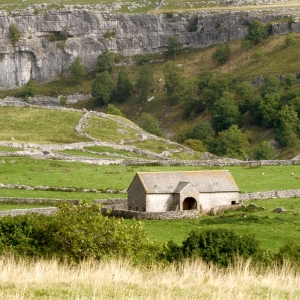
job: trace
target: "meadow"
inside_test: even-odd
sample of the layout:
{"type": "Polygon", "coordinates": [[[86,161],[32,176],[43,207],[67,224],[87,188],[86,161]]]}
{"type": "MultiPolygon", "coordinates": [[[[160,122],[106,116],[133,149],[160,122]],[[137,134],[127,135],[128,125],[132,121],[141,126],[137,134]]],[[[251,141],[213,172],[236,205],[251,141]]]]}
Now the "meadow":
{"type": "Polygon", "coordinates": [[[60,264],[56,261],[14,259],[6,256],[0,258],[0,298],[10,300],[33,299],[59,299],[63,300],[70,299],[146,299],[159,299],[163,300],[178,299],[188,299],[237,300],[270,299],[274,300],[289,299],[300,299],[300,275],[288,265],[258,270],[249,266],[249,262],[237,261],[234,266],[224,269],[220,269],[211,265],[207,265],[200,261],[187,261],[181,264],[174,264],[167,266],[151,266],[147,268],[140,266],[133,266],[130,261],[122,260],[104,261],[100,262],[86,261],[74,266],[66,264],[60,264]]]}

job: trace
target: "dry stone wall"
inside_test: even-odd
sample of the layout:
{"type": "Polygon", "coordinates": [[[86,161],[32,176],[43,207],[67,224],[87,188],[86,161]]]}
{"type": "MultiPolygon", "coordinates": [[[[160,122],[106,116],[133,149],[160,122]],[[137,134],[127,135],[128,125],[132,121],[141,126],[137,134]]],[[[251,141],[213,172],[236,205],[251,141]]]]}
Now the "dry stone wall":
{"type": "Polygon", "coordinates": [[[300,13],[298,8],[286,9],[282,11],[273,9],[250,11],[205,11],[183,14],[175,14],[170,18],[164,14],[112,14],[98,11],[80,7],[65,7],[59,10],[46,11],[36,14],[33,10],[10,12],[0,11],[0,88],[10,88],[26,84],[31,78],[39,82],[44,82],[56,79],[58,75],[69,73],[69,66],[78,54],[83,60],[86,70],[92,71],[96,63],[97,56],[107,48],[114,52],[129,56],[140,54],[154,53],[165,51],[169,36],[176,36],[184,47],[201,48],[216,44],[230,41],[244,37],[247,32],[247,27],[255,17],[263,22],[273,22],[272,32],[276,35],[300,31],[300,26],[297,20],[290,26],[287,22],[281,21],[292,15],[296,16],[300,13]],[[19,42],[14,47],[8,37],[10,24],[16,25],[20,29],[22,36],[19,42]],[[67,41],[50,41],[49,36],[60,33],[67,32],[67,41]],[[195,14],[198,20],[196,32],[189,32],[187,28],[195,14]]]}

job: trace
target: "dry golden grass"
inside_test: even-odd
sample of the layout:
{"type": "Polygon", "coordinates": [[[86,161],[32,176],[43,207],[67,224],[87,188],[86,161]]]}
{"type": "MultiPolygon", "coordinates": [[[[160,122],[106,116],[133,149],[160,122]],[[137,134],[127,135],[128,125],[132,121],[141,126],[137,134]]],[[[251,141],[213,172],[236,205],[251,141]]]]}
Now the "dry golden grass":
{"type": "Polygon", "coordinates": [[[215,299],[244,299],[300,299],[300,275],[287,266],[259,272],[250,268],[248,263],[238,263],[235,267],[223,270],[206,265],[200,261],[192,262],[186,262],[179,266],[172,265],[164,268],[155,266],[148,268],[133,267],[130,263],[125,261],[95,262],[86,262],[72,267],[66,264],[59,264],[55,261],[37,261],[33,262],[22,260],[17,261],[11,258],[1,258],[0,263],[0,299],[14,300],[25,299],[215,299]]]}

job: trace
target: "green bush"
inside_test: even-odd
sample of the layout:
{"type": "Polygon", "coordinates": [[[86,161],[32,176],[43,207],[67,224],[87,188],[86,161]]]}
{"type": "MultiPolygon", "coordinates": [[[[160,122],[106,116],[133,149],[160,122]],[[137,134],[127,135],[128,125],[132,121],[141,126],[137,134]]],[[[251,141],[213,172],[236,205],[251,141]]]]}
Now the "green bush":
{"type": "Polygon", "coordinates": [[[276,154],[276,149],[268,142],[266,141],[262,141],[264,142],[259,143],[255,149],[253,155],[254,159],[257,160],[269,160],[274,158],[276,154]]]}
{"type": "Polygon", "coordinates": [[[222,44],[220,45],[219,45],[214,53],[213,53],[212,57],[213,61],[220,65],[221,65],[225,64],[228,60],[230,55],[231,49],[230,51],[230,46],[227,44],[222,44]]]}
{"type": "Polygon", "coordinates": [[[0,253],[13,253],[17,255],[23,255],[50,258],[54,257],[63,260],[78,262],[84,259],[92,258],[98,260],[105,258],[111,258],[126,257],[137,262],[148,262],[155,260],[161,249],[159,244],[148,242],[147,234],[140,222],[134,220],[129,223],[125,223],[123,219],[118,219],[102,215],[101,210],[101,206],[95,204],[91,206],[85,204],[81,204],[77,206],[71,204],[65,203],[60,205],[57,214],[48,216],[33,214],[28,214],[24,216],[10,217],[4,217],[0,219],[0,253]]]}
{"type": "Polygon", "coordinates": [[[69,29],[65,28],[61,31],[59,31],[51,33],[47,35],[47,39],[51,42],[60,41],[66,41],[68,39],[67,32],[67,30],[69,29]]]}
{"type": "Polygon", "coordinates": [[[13,44],[14,47],[18,41],[19,41],[21,37],[21,33],[19,29],[16,25],[12,24],[11,24],[9,28],[9,39],[10,39],[12,44],[13,44]]]}
{"type": "Polygon", "coordinates": [[[142,114],[139,121],[139,126],[146,131],[152,134],[159,136],[163,136],[163,132],[162,131],[160,127],[159,129],[158,121],[151,115],[147,113],[142,113],[142,114]]]}
{"type": "Polygon", "coordinates": [[[24,98],[25,101],[27,101],[29,97],[31,97],[35,95],[35,87],[34,83],[35,84],[34,80],[30,79],[32,80],[29,80],[27,84],[22,87],[24,88],[22,88],[20,96],[24,98]]]}
{"type": "Polygon", "coordinates": [[[188,139],[184,141],[183,145],[194,150],[195,151],[202,152],[206,151],[206,149],[201,140],[192,139],[188,139]]]}
{"type": "Polygon", "coordinates": [[[67,97],[62,97],[64,96],[60,97],[60,104],[61,106],[65,106],[67,102],[67,97]]]}
{"type": "Polygon", "coordinates": [[[283,266],[284,262],[288,261],[294,266],[300,268],[300,245],[298,245],[294,243],[289,243],[279,249],[279,251],[275,256],[276,261],[283,266]]]}
{"type": "Polygon", "coordinates": [[[112,30],[107,30],[103,36],[105,39],[111,39],[116,37],[116,28],[113,27],[112,30]]]}
{"type": "Polygon", "coordinates": [[[120,109],[119,109],[115,106],[111,104],[108,104],[106,111],[107,114],[122,116],[123,116],[123,115],[120,109]]]}
{"type": "Polygon", "coordinates": [[[75,83],[79,83],[83,82],[86,76],[86,73],[83,62],[80,56],[77,56],[72,63],[69,68],[70,73],[72,81],[75,83]]]}
{"type": "Polygon", "coordinates": [[[201,230],[191,232],[186,240],[183,241],[182,250],[184,257],[201,258],[206,262],[212,262],[220,266],[227,266],[234,262],[235,256],[240,256],[246,259],[257,253],[259,249],[257,240],[253,236],[249,235],[241,236],[230,230],[224,229],[209,229],[201,231],[201,230]]]}

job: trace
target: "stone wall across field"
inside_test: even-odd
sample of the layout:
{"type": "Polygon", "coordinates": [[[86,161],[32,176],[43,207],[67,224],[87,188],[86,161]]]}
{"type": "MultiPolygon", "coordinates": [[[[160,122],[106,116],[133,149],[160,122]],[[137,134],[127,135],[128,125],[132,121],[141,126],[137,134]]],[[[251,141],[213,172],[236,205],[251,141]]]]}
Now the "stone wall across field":
{"type": "Polygon", "coordinates": [[[49,215],[55,213],[57,210],[57,208],[53,207],[50,207],[46,208],[40,208],[22,209],[17,209],[4,211],[0,211],[0,217],[11,216],[24,215],[29,213],[33,213],[49,215]]]}
{"type": "Polygon", "coordinates": [[[283,190],[281,191],[270,191],[262,192],[244,193],[240,193],[239,195],[239,199],[240,201],[259,200],[277,198],[293,198],[300,197],[300,190],[283,190]]]}
{"type": "MultiPolygon", "coordinates": [[[[103,199],[95,200],[94,202],[102,205],[102,214],[129,219],[135,218],[136,219],[148,219],[153,220],[195,218],[201,217],[202,213],[195,210],[179,211],[157,212],[141,212],[128,210],[128,204],[127,199],[121,198],[111,198],[107,199],[103,199]]],[[[300,198],[300,189],[298,190],[266,191],[267,192],[239,193],[239,199],[240,203],[244,201],[259,200],[278,198],[300,198]]],[[[34,212],[43,214],[50,214],[55,212],[57,208],[50,207],[48,208],[20,209],[11,210],[0,212],[0,216],[13,215],[11,216],[22,215],[34,212]]],[[[64,201],[60,199],[49,199],[27,198],[0,197],[0,202],[27,203],[49,203],[56,204],[64,201]]],[[[239,205],[232,205],[230,206],[220,206],[213,208],[209,213],[213,215],[228,210],[235,210],[239,208],[239,205]]],[[[75,204],[75,205],[79,204],[79,200],[67,200],[67,201],[75,204]]]]}

